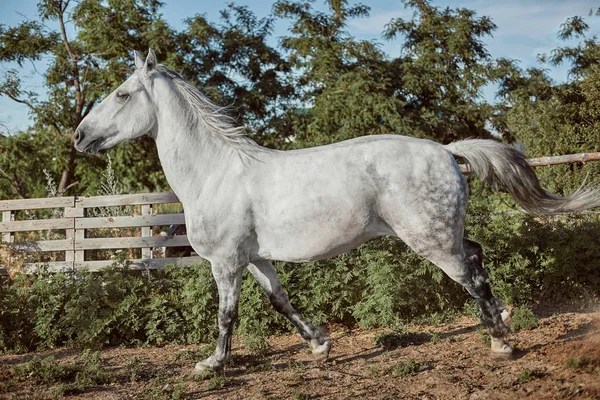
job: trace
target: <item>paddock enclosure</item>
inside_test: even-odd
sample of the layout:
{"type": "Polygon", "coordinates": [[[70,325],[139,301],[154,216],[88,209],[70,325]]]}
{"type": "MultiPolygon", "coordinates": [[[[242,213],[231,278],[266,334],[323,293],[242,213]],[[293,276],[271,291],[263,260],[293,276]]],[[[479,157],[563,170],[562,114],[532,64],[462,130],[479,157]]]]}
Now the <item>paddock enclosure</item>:
{"type": "Polygon", "coordinates": [[[177,195],[167,192],[88,197],[74,196],[0,201],[2,216],[0,231],[2,235],[4,272],[16,267],[25,272],[31,272],[41,265],[46,265],[50,271],[65,271],[84,268],[95,271],[112,264],[114,260],[109,257],[119,250],[127,252],[126,257],[130,262],[130,268],[153,269],[176,263],[186,265],[200,261],[200,257],[164,257],[160,249],[189,246],[186,235],[169,237],[160,235],[158,228],[185,223],[183,213],[161,213],[157,208],[170,205],[180,208],[177,195]]]}

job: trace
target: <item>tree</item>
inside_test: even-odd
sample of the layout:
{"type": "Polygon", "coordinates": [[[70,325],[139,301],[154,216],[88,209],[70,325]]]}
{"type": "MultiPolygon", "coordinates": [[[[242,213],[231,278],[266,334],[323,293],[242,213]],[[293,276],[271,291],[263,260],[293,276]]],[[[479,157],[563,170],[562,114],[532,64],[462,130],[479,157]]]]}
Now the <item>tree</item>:
{"type": "MultiPolygon", "coordinates": [[[[106,159],[76,155],[70,139],[77,125],[101,99],[123,81],[131,71],[131,50],[153,48],[166,65],[181,72],[193,82],[200,85],[212,99],[224,105],[230,104],[239,121],[248,125],[258,140],[276,145],[290,134],[286,118],[286,105],[295,90],[285,79],[290,67],[275,49],[266,44],[272,29],[272,18],[257,19],[247,8],[230,5],[222,12],[222,25],[210,24],[201,14],[190,18],[182,32],[175,31],[163,20],[159,11],[162,3],[156,0],[82,0],[76,3],[69,0],[43,0],[39,4],[40,21],[26,21],[15,27],[0,26],[0,62],[14,61],[20,65],[27,60],[36,61],[43,56],[52,60],[44,76],[48,99],[40,100],[39,94],[24,90],[18,70],[14,69],[5,74],[0,84],[0,94],[29,106],[35,124],[27,134],[35,137],[52,133],[55,137],[48,142],[54,156],[60,164],[58,192],[70,191],[77,194],[95,194],[99,188],[100,177],[106,166],[106,159]]],[[[125,191],[168,190],[153,143],[146,140],[111,149],[113,165],[120,177],[125,191]]],[[[26,197],[38,192],[25,191],[17,195],[26,197]]]]}
{"type": "MultiPolygon", "coordinates": [[[[110,7],[97,0],[84,0],[73,6],[70,0],[42,0],[38,5],[39,21],[26,21],[15,27],[0,27],[0,61],[16,61],[20,66],[26,60],[37,61],[43,56],[50,57],[52,61],[44,76],[48,99],[40,100],[38,94],[24,90],[17,69],[9,70],[0,86],[0,94],[27,105],[34,119],[34,135],[49,127],[55,135],[53,147],[62,164],[58,189],[59,194],[71,187],[75,179],[79,157],[72,145],[70,139],[75,129],[103,95],[124,79],[128,71],[129,58],[126,51],[139,46],[147,47],[151,42],[152,35],[162,36],[165,26],[157,11],[161,3],[155,0],[136,2],[124,0],[110,0],[110,7]],[[79,32],[74,38],[68,34],[72,29],[79,32]],[[103,39],[105,46],[99,46],[103,39]]],[[[98,162],[91,162],[91,168],[97,167],[98,162]]]]}
{"type": "Polygon", "coordinates": [[[482,39],[493,32],[495,26],[488,17],[477,17],[473,11],[465,9],[440,9],[431,5],[428,1],[407,1],[406,5],[415,11],[411,20],[395,18],[385,27],[384,38],[391,41],[399,36],[404,38],[401,57],[390,59],[374,41],[357,41],[344,31],[346,23],[350,18],[368,17],[369,8],[362,5],[348,7],[346,1],[337,2],[331,13],[312,10],[310,1],[305,3],[282,0],[275,4],[275,15],[293,20],[291,36],[283,39],[282,45],[290,52],[290,61],[301,74],[297,86],[303,89],[303,99],[307,107],[296,117],[300,145],[328,143],[366,134],[397,133],[434,139],[445,143],[456,139],[468,137],[491,137],[488,124],[499,110],[485,102],[481,95],[482,87],[491,81],[499,81],[513,63],[507,60],[491,60],[482,39]]]}
{"type": "MultiPolygon", "coordinates": [[[[543,70],[534,68],[519,74],[517,78],[505,79],[501,92],[503,99],[507,127],[513,136],[524,145],[529,156],[543,156],[600,151],[600,47],[595,37],[585,37],[590,27],[582,17],[571,17],[562,25],[558,35],[560,39],[582,38],[583,42],[570,47],[560,47],[552,51],[550,56],[540,55],[540,60],[555,65],[565,62],[570,62],[570,82],[555,85],[543,70]]],[[[600,178],[600,166],[597,162],[584,165],[575,164],[547,167],[538,172],[543,176],[545,185],[551,190],[565,194],[575,191],[585,180],[594,181],[600,178]]]]}

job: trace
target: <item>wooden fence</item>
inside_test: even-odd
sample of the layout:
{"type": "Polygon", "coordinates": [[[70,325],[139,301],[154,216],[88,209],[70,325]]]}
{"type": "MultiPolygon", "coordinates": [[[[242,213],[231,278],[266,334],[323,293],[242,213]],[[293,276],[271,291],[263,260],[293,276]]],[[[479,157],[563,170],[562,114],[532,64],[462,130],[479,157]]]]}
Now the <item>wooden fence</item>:
{"type": "Polygon", "coordinates": [[[92,250],[121,249],[141,249],[141,258],[130,259],[132,268],[160,268],[173,263],[184,265],[201,261],[201,257],[195,256],[176,258],[154,258],[153,249],[160,248],[190,246],[186,236],[154,236],[151,227],[185,223],[183,214],[153,214],[155,204],[178,203],[180,199],[173,193],[148,193],[111,196],[83,197],[78,196],[0,201],[2,245],[5,249],[2,255],[4,274],[11,263],[17,263],[22,272],[30,272],[41,264],[47,265],[51,271],[70,270],[85,267],[93,271],[112,264],[115,260],[86,260],[86,253],[92,250]],[[105,217],[87,217],[88,209],[99,207],[114,207],[116,206],[141,206],[141,215],[105,217]],[[86,235],[87,230],[101,228],[139,228],[141,235],[133,237],[113,237],[91,238],[86,235]],[[51,230],[65,230],[60,239],[52,240],[15,241],[15,233],[48,231],[51,230]],[[15,220],[15,212],[51,209],[63,215],[59,218],[15,220]],[[27,263],[27,254],[31,255],[40,252],[52,252],[60,254],[64,260],[39,263],[27,263]]]}
{"type": "MultiPolygon", "coordinates": [[[[153,249],[160,248],[190,246],[186,236],[153,236],[151,227],[185,223],[183,214],[153,214],[154,205],[180,202],[174,193],[149,193],[111,196],[83,197],[79,196],[0,201],[2,245],[0,255],[0,272],[6,273],[7,268],[15,259],[21,272],[29,272],[38,268],[40,264],[47,265],[51,271],[72,270],[85,267],[93,271],[112,264],[114,260],[86,260],[86,252],[110,249],[141,249],[141,258],[130,259],[132,268],[161,268],[168,264],[188,265],[202,260],[197,256],[174,258],[155,258],[153,249]],[[141,206],[139,215],[104,217],[89,217],[87,211],[90,207],[141,206]],[[86,231],[104,228],[141,228],[139,236],[104,237],[100,238],[87,237],[86,231]],[[60,239],[51,240],[15,241],[15,233],[48,231],[51,230],[65,230],[60,239]],[[15,220],[15,213],[42,209],[60,210],[61,218],[15,220]],[[18,255],[37,254],[41,252],[50,252],[59,253],[64,260],[38,263],[30,262],[18,255]]],[[[593,161],[600,160],[600,153],[588,153],[562,156],[537,158],[528,160],[531,166],[539,166],[593,161]]],[[[464,173],[470,172],[465,166],[461,166],[464,173]]]]}

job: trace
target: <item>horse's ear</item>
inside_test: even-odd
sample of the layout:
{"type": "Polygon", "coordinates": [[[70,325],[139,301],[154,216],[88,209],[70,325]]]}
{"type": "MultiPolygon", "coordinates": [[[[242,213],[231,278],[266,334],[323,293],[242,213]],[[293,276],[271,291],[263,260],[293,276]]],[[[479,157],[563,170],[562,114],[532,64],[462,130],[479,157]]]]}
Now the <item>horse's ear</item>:
{"type": "Polygon", "coordinates": [[[136,69],[142,69],[144,65],[144,60],[141,55],[138,51],[134,50],[134,54],[135,66],[136,69]]]}
{"type": "Polygon", "coordinates": [[[155,52],[151,49],[150,48],[145,62],[145,68],[146,72],[150,72],[154,70],[156,68],[157,64],[157,60],[155,52]]]}

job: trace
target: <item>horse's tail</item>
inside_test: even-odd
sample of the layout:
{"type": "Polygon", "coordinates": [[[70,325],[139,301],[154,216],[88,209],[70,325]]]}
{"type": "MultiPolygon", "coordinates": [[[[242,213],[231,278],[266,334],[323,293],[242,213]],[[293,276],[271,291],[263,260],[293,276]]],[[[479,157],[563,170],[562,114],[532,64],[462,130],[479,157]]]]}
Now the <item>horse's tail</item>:
{"type": "Polygon", "coordinates": [[[548,215],[579,211],[600,206],[600,191],[582,187],[569,196],[563,197],[549,193],[541,187],[539,181],[524,155],[514,148],[493,140],[468,139],[451,143],[445,147],[453,154],[464,159],[474,173],[485,183],[497,190],[504,190],[511,194],[522,208],[531,214],[548,215]]]}

